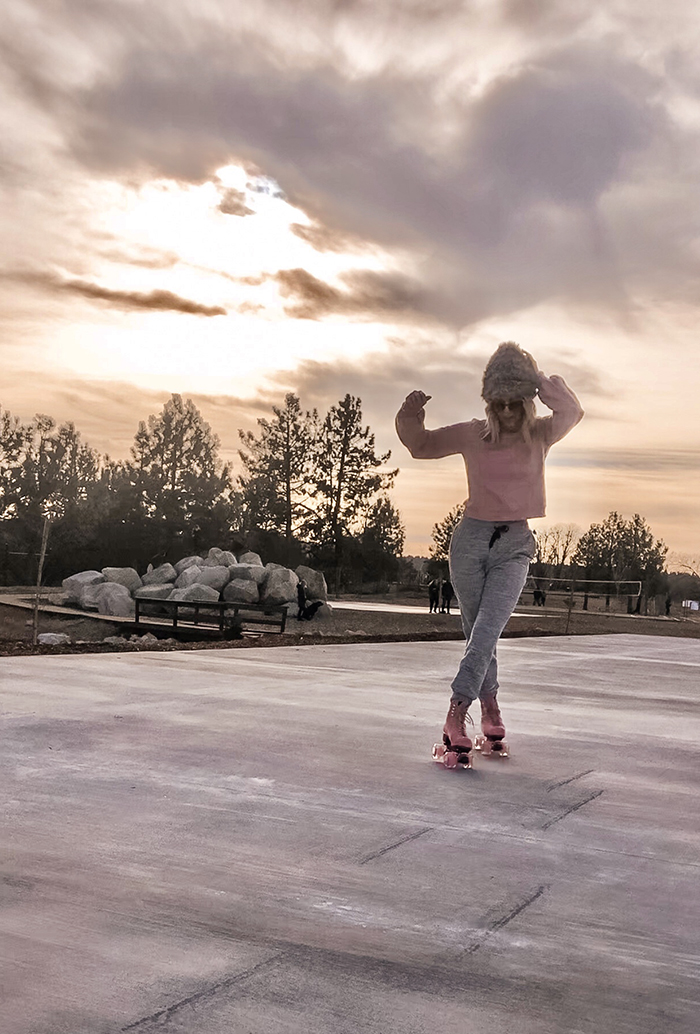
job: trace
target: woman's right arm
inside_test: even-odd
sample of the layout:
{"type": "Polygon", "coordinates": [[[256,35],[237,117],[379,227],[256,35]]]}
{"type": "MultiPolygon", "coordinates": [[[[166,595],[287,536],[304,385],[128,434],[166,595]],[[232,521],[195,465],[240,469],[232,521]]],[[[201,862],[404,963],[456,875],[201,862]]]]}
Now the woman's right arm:
{"type": "Polygon", "coordinates": [[[395,423],[398,436],[414,458],[427,459],[435,459],[454,454],[462,453],[464,446],[464,432],[465,424],[457,424],[427,431],[424,425],[425,413],[424,405],[432,397],[421,391],[414,391],[407,396],[397,414],[395,423]]]}

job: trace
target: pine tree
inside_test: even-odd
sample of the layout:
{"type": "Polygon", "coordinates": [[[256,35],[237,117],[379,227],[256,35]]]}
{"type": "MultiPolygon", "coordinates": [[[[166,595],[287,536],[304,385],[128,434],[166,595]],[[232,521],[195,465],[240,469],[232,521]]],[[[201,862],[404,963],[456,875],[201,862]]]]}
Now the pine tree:
{"type": "Polygon", "coordinates": [[[289,393],[285,396],[284,407],[273,406],[273,420],[258,419],[259,434],[239,430],[240,439],[246,448],[239,451],[246,473],[238,479],[242,495],[245,530],[250,531],[253,527],[281,532],[289,546],[293,537],[308,522],[311,512],[311,494],[313,487],[314,460],[318,429],[318,416],[316,411],[303,413],[297,395],[289,393]]]}
{"type": "Polygon", "coordinates": [[[135,490],[141,516],[162,524],[165,530],[161,541],[166,552],[176,535],[196,535],[198,529],[206,528],[221,533],[229,518],[227,504],[230,496],[231,482],[229,467],[222,464],[218,454],[220,442],[191,399],[183,400],[179,394],[173,394],[159,415],[151,415],[146,422],[140,422],[132,450],[133,461],[127,468],[135,490]]]}
{"type": "Polygon", "coordinates": [[[347,394],[343,400],[330,408],[319,429],[312,496],[315,502],[315,513],[309,525],[317,544],[330,544],[333,552],[336,582],[338,589],[342,561],[343,537],[349,535],[366,512],[374,496],[392,485],[398,471],[382,471],[378,470],[390,460],[391,452],[377,456],[375,449],[375,437],[368,426],[362,427],[361,399],[347,394]]]}
{"type": "MultiPolygon", "coordinates": [[[[642,581],[642,594],[638,597],[637,612],[642,606],[642,597],[646,598],[653,592],[663,573],[667,548],[663,541],[654,539],[652,532],[644,519],[638,513],[628,520],[613,510],[601,524],[592,524],[579,540],[573,556],[573,562],[584,568],[586,579],[601,579],[613,583],[628,581],[642,581]]],[[[612,587],[606,593],[606,608],[609,608],[612,587]]],[[[587,595],[584,599],[584,610],[587,606],[587,595]]]]}
{"type": "Polygon", "coordinates": [[[464,509],[463,505],[456,505],[445,517],[442,521],[435,524],[432,531],[433,546],[431,547],[430,554],[431,559],[438,562],[445,563],[449,561],[449,551],[451,539],[455,529],[463,517],[464,509]]]}
{"type": "Polygon", "coordinates": [[[398,510],[393,504],[388,496],[384,495],[376,499],[368,509],[361,535],[361,542],[366,548],[383,552],[397,559],[402,556],[405,539],[405,527],[398,510]]]}

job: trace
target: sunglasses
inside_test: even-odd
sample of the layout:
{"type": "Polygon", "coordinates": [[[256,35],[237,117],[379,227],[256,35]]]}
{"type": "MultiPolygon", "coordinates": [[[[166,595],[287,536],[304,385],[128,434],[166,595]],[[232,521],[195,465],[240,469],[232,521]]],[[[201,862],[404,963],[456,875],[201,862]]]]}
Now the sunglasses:
{"type": "Polygon", "coordinates": [[[512,410],[514,411],[522,409],[523,404],[521,400],[510,401],[496,400],[491,403],[493,409],[497,412],[502,412],[506,410],[512,410]]]}

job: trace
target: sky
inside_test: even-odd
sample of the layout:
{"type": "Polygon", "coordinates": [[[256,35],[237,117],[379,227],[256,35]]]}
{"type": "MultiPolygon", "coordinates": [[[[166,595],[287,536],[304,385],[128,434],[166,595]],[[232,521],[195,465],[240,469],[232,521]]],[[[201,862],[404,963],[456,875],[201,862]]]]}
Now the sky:
{"type": "Polygon", "coordinates": [[[689,0],[444,0],[6,0],[0,36],[0,405],[28,421],[37,411],[74,422],[90,444],[113,457],[126,457],[139,421],[158,411],[173,391],[192,397],[220,438],[223,457],[236,459],[239,428],[249,429],[292,389],[306,407],[326,408],[349,392],[362,398],[364,417],[400,472],[392,495],[407,527],[406,553],[427,554],[432,526],[467,495],[462,460],[412,461],[394,435],[393,417],[405,394],[418,387],[429,394],[428,427],[482,416],[481,373],[500,340],[515,340],[533,354],[544,373],[563,375],[582,402],[587,417],[549,456],[547,517],[534,526],[601,521],[611,511],[642,514],[675,553],[700,554],[700,15],[689,0]]]}

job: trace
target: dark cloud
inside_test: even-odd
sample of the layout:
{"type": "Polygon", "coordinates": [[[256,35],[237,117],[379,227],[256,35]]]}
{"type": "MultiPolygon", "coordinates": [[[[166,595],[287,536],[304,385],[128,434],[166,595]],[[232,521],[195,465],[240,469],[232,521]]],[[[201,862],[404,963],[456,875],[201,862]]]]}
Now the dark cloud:
{"type": "Polygon", "coordinates": [[[681,450],[663,449],[625,449],[611,448],[570,451],[563,455],[553,454],[551,460],[554,465],[582,468],[591,468],[603,470],[626,471],[649,476],[686,472],[700,472],[700,449],[681,450]]]}
{"type": "Polygon", "coordinates": [[[385,320],[389,322],[419,321],[423,316],[425,291],[419,283],[399,274],[383,273],[372,271],[355,271],[343,274],[341,278],[348,286],[349,290],[340,290],[317,278],[302,268],[280,270],[272,277],[280,286],[283,297],[292,299],[293,303],[286,308],[287,314],[295,318],[316,320],[333,315],[353,316],[359,319],[385,320]]]}
{"type": "MultiPolygon", "coordinates": [[[[633,174],[643,154],[662,145],[669,128],[656,101],[659,84],[652,75],[606,46],[571,45],[544,53],[493,81],[479,96],[454,96],[449,106],[450,140],[436,147],[433,127],[443,114],[435,101],[440,85],[440,68],[432,68],[418,80],[391,68],[377,74],[350,77],[322,59],[302,69],[273,59],[259,40],[204,39],[200,46],[182,49],[134,43],[122,60],[82,96],[71,124],[73,152],[91,168],[121,174],[145,168],[155,173],[199,181],[233,157],[253,162],[280,182],[290,200],[308,211],[317,228],[295,231],[318,247],[348,236],[413,251],[427,304],[442,296],[440,316],[449,325],[462,326],[491,315],[508,313],[553,298],[627,311],[630,282],[657,276],[650,240],[644,254],[626,249],[625,226],[610,220],[604,210],[610,191],[633,174]]],[[[669,240],[666,249],[683,253],[677,264],[698,267],[689,248],[669,240]]]]}
{"type": "Polygon", "coordinates": [[[297,236],[308,243],[318,252],[349,253],[367,251],[368,246],[367,242],[356,236],[348,233],[344,233],[318,223],[308,225],[296,223],[290,225],[291,231],[297,236]]]}
{"type": "Polygon", "coordinates": [[[253,209],[247,206],[245,193],[234,188],[227,188],[223,193],[218,209],[224,214],[242,217],[254,214],[253,209]]]}
{"type": "Polygon", "coordinates": [[[524,30],[541,32],[549,28],[570,28],[577,23],[581,25],[591,18],[592,12],[591,6],[584,0],[568,0],[564,5],[557,0],[501,0],[501,16],[506,23],[524,30]]]}
{"type": "MultiPolygon", "coordinates": [[[[27,101],[47,118],[88,172],[122,177],[165,176],[200,183],[225,161],[237,160],[274,179],[314,223],[293,230],[319,250],[341,250],[361,241],[410,252],[412,274],[426,286],[418,303],[450,326],[462,327],[485,317],[512,313],[547,300],[612,310],[632,325],[635,296],[651,292],[659,296],[694,297],[699,261],[694,241],[700,233],[700,218],[694,214],[692,178],[678,172],[695,166],[690,138],[668,119],[660,99],[672,81],[673,69],[636,56],[664,48],[650,36],[645,47],[625,46],[625,18],[637,32],[645,12],[605,5],[613,29],[604,37],[595,28],[595,12],[580,0],[564,5],[544,0],[501,0],[488,22],[462,1],[399,0],[381,5],[361,1],[299,0],[280,6],[255,0],[231,22],[184,2],[109,8],[83,0],[79,5],[55,4],[46,15],[46,34],[15,33],[12,71],[27,101]],[[502,45],[503,30],[527,42],[503,74],[474,89],[480,66],[477,39],[502,45]],[[356,64],[338,42],[345,32],[356,44],[364,39],[374,60],[356,64]],[[66,56],[79,51],[81,37],[91,73],[74,74],[66,56]],[[71,11],[81,26],[71,36],[71,11]]],[[[244,214],[246,196],[233,190],[221,202],[233,214],[244,214]]]]}
{"type": "Polygon", "coordinates": [[[45,273],[12,274],[10,278],[59,293],[76,295],[92,300],[106,303],[115,308],[126,310],[174,311],[186,314],[210,317],[227,314],[227,310],[220,306],[210,306],[179,296],[168,290],[153,290],[146,292],[130,291],[107,288],[91,282],[75,279],[65,279],[45,273]]]}

